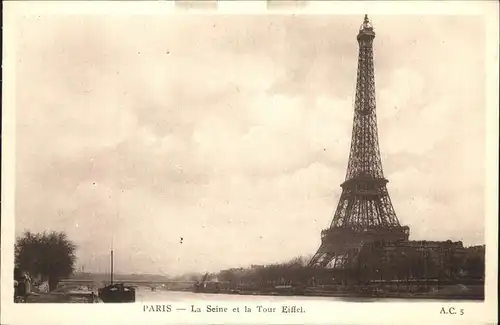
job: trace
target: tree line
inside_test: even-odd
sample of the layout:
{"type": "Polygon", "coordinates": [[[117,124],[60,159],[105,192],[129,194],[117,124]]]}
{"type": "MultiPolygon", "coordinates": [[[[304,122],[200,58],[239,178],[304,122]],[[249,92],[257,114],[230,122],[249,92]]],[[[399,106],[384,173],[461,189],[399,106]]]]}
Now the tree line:
{"type": "Polygon", "coordinates": [[[432,254],[430,250],[426,253],[422,253],[415,250],[402,251],[392,256],[390,261],[384,260],[380,251],[381,247],[375,246],[362,250],[356,260],[342,269],[314,268],[306,267],[310,259],[306,257],[297,257],[283,263],[228,269],[210,275],[209,280],[216,280],[227,283],[229,287],[245,287],[245,286],[262,288],[280,285],[290,285],[303,286],[340,283],[356,283],[373,280],[396,280],[429,279],[453,280],[466,279],[484,279],[485,266],[484,251],[484,246],[475,247],[467,250],[466,255],[459,257],[454,254],[445,254],[436,257],[439,253],[432,254]]]}

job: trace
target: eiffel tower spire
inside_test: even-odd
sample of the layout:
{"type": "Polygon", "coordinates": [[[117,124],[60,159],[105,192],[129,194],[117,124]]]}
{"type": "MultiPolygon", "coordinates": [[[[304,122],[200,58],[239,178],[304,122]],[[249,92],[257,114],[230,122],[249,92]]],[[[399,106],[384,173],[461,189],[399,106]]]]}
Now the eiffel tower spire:
{"type": "Polygon", "coordinates": [[[357,36],[359,48],[357,77],[352,137],[348,164],[345,181],[341,184],[342,192],[333,220],[329,228],[322,231],[322,243],[318,251],[310,262],[310,266],[324,267],[334,262],[333,267],[344,265],[355,257],[357,252],[364,243],[378,241],[392,241],[407,240],[409,235],[409,227],[401,227],[395,212],[386,187],[388,180],[384,177],[378,140],[373,51],[374,29],[366,14],[357,36]]]}

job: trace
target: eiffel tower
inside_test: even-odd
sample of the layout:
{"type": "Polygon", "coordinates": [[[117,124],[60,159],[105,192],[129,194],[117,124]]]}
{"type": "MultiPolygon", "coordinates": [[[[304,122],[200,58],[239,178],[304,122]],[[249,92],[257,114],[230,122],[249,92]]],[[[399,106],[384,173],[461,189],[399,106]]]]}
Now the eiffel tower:
{"type": "Polygon", "coordinates": [[[309,263],[309,267],[332,268],[343,268],[356,260],[357,254],[364,244],[378,242],[395,242],[408,240],[410,228],[400,225],[386,187],[388,180],[384,177],[379,147],[377,126],[374,71],[373,51],[374,29],[366,14],[357,36],[359,50],[356,91],[351,146],[345,181],[341,184],[342,192],[333,220],[329,228],[321,231],[321,246],[309,263]]]}

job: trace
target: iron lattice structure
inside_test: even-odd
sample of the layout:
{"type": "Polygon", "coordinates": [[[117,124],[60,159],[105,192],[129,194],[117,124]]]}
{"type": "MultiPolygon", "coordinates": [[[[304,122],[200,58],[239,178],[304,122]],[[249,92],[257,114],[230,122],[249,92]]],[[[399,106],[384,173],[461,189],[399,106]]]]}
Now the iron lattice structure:
{"type": "Polygon", "coordinates": [[[384,177],[378,140],[376,109],[373,50],[374,30],[366,14],[357,36],[359,47],[358,66],[353,125],[350,152],[345,181],[341,184],[342,192],[333,220],[329,228],[321,232],[322,242],[320,247],[308,265],[315,267],[342,267],[355,260],[359,251],[364,243],[371,242],[408,240],[409,228],[400,225],[386,187],[388,180],[384,177]]]}

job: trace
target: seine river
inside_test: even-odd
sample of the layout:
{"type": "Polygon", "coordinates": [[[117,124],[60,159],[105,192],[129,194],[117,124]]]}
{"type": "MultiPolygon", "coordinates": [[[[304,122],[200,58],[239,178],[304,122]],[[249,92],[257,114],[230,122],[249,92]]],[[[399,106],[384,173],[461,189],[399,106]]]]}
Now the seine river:
{"type": "MultiPolygon", "coordinates": [[[[243,295],[219,294],[196,293],[176,291],[166,291],[162,290],[154,291],[147,289],[138,288],[136,292],[136,302],[158,301],[181,302],[185,301],[188,302],[194,299],[199,300],[229,300],[233,301],[246,300],[279,300],[285,297],[273,296],[243,295]]],[[[310,299],[317,300],[318,297],[287,296],[286,299],[310,299]]],[[[318,299],[331,300],[340,300],[340,299],[329,297],[320,297],[318,299]]]]}
{"type": "MultiPolygon", "coordinates": [[[[265,300],[265,301],[294,300],[300,300],[345,301],[367,302],[370,301],[380,301],[381,299],[377,298],[358,298],[336,297],[298,296],[276,296],[242,295],[220,294],[214,294],[196,293],[176,291],[166,291],[162,290],[152,291],[150,289],[136,288],[136,302],[152,302],[157,301],[180,302],[191,302],[194,300],[204,300],[211,301],[215,300],[220,301],[224,300],[229,301],[260,301],[265,300]]],[[[385,301],[409,301],[406,299],[383,299],[385,301]]]]}

